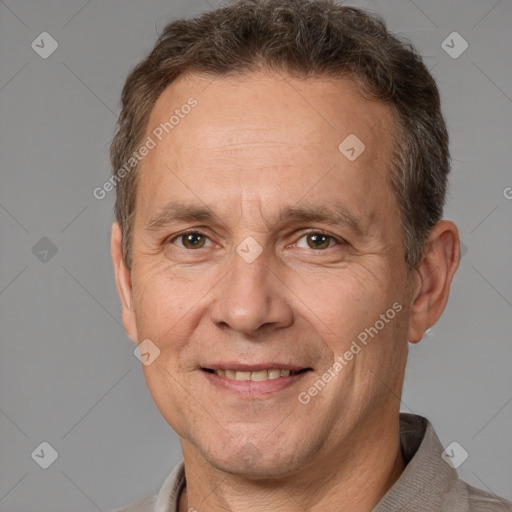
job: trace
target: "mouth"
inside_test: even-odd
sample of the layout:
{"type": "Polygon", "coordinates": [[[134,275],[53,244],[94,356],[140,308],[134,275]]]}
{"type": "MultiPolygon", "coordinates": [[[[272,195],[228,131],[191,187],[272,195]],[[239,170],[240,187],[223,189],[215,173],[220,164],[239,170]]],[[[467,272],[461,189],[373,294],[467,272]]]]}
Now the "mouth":
{"type": "Polygon", "coordinates": [[[229,363],[209,364],[200,367],[201,372],[215,389],[223,393],[227,393],[240,399],[246,400],[265,399],[272,397],[278,392],[283,392],[287,388],[291,389],[299,383],[314,368],[296,366],[274,362],[255,364],[229,363]]]}
{"type": "Polygon", "coordinates": [[[290,377],[304,373],[313,370],[310,367],[298,369],[292,369],[279,366],[270,366],[267,368],[252,368],[237,369],[232,367],[230,368],[206,368],[202,367],[201,370],[230,380],[241,381],[263,381],[272,380],[290,377]]]}

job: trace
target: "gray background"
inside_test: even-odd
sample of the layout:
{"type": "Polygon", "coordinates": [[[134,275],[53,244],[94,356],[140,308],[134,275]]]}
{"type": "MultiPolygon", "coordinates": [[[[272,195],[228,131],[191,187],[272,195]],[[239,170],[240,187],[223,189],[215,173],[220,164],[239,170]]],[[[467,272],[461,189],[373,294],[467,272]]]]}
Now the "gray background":
{"type": "MultiPolygon", "coordinates": [[[[134,346],[122,328],[109,251],[113,192],[100,202],[91,193],[108,178],[108,149],[119,107],[120,92],[129,69],[151,49],[158,32],[170,19],[191,15],[216,5],[213,0],[108,0],[6,0],[0,3],[0,47],[1,155],[0,220],[1,230],[0,273],[1,341],[0,376],[0,510],[12,512],[107,511],[157,491],[181,456],[177,437],[161,417],[146,389],[139,361],[133,355],[134,346]],[[58,42],[58,50],[43,60],[30,45],[45,30],[58,42]],[[30,455],[45,440],[60,455],[48,469],[42,469],[30,455]]],[[[444,446],[456,440],[470,455],[458,470],[466,481],[512,499],[512,343],[512,281],[510,269],[512,249],[512,183],[510,160],[512,108],[512,2],[493,0],[385,0],[349,2],[382,14],[391,29],[415,42],[438,81],[451,137],[453,168],[446,216],[458,224],[465,250],[445,314],[419,344],[410,347],[402,410],[426,415],[432,421],[444,446]],[[440,45],[455,30],[470,44],[467,50],[454,59],[440,45]]],[[[460,41],[447,39],[453,51],[461,50],[460,41]]]]}

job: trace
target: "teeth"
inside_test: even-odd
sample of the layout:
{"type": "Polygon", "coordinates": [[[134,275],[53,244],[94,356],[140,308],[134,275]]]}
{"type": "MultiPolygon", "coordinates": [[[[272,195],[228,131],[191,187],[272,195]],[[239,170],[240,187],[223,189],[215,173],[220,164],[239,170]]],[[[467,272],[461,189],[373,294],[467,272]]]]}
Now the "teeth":
{"type": "Polygon", "coordinates": [[[283,370],[272,368],[274,369],[263,370],[251,372],[243,371],[236,371],[227,369],[225,370],[215,370],[215,374],[224,377],[235,380],[246,381],[250,380],[253,381],[259,381],[270,380],[275,379],[281,377],[286,377],[290,376],[291,372],[290,370],[283,370]]]}
{"type": "Polygon", "coordinates": [[[275,379],[280,377],[281,375],[281,370],[277,369],[271,369],[267,371],[269,380],[270,379],[275,379]]]}
{"type": "Polygon", "coordinates": [[[230,370],[228,370],[228,369],[224,371],[222,370],[215,371],[216,374],[222,376],[224,376],[230,379],[235,379],[236,375],[236,371],[230,370]],[[224,374],[226,375],[222,375],[222,372],[226,373],[224,374]]]}
{"type": "Polygon", "coordinates": [[[267,380],[268,378],[268,374],[267,370],[260,370],[262,371],[251,372],[250,375],[250,380],[253,381],[260,381],[267,380]]]}

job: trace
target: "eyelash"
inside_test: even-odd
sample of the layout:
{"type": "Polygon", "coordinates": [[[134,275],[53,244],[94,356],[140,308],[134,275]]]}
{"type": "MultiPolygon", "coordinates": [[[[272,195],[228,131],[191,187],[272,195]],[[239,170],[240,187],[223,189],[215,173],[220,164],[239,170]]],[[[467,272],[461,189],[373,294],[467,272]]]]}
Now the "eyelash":
{"type": "MultiPolygon", "coordinates": [[[[338,245],[347,245],[346,241],[328,233],[321,230],[313,230],[302,234],[300,238],[293,245],[297,245],[298,241],[305,237],[312,234],[323,235],[328,237],[338,245]]],[[[203,236],[211,241],[211,240],[207,235],[200,231],[190,230],[179,234],[169,239],[167,243],[174,243],[177,239],[181,239],[186,236],[192,234],[197,234],[203,236]]],[[[325,249],[321,249],[317,251],[314,249],[309,248],[316,252],[322,252],[332,248],[334,246],[330,246],[325,249]]],[[[183,249],[189,251],[199,250],[197,249],[190,249],[183,247],[177,246],[183,249]]],[[[203,249],[204,247],[199,248],[203,249]]]]}

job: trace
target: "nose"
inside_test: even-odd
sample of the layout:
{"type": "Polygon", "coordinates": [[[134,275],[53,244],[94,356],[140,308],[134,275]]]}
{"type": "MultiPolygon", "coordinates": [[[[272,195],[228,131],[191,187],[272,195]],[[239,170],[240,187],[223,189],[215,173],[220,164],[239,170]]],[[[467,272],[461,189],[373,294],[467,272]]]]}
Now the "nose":
{"type": "Polygon", "coordinates": [[[228,328],[248,336],[253,336],[263,330],[283,328],[289,326],[293,321],[293,311],[288,299],[291,293],[281,277],[277,275],[275,268],[271,268],[269,259],[264,252],[253,262],[246,262],[238,253],[234,253],[230,266],[231,270],[226,277],[219,284],[211,311],[211,319],[217,326],[225,329],[228,328]]]}

